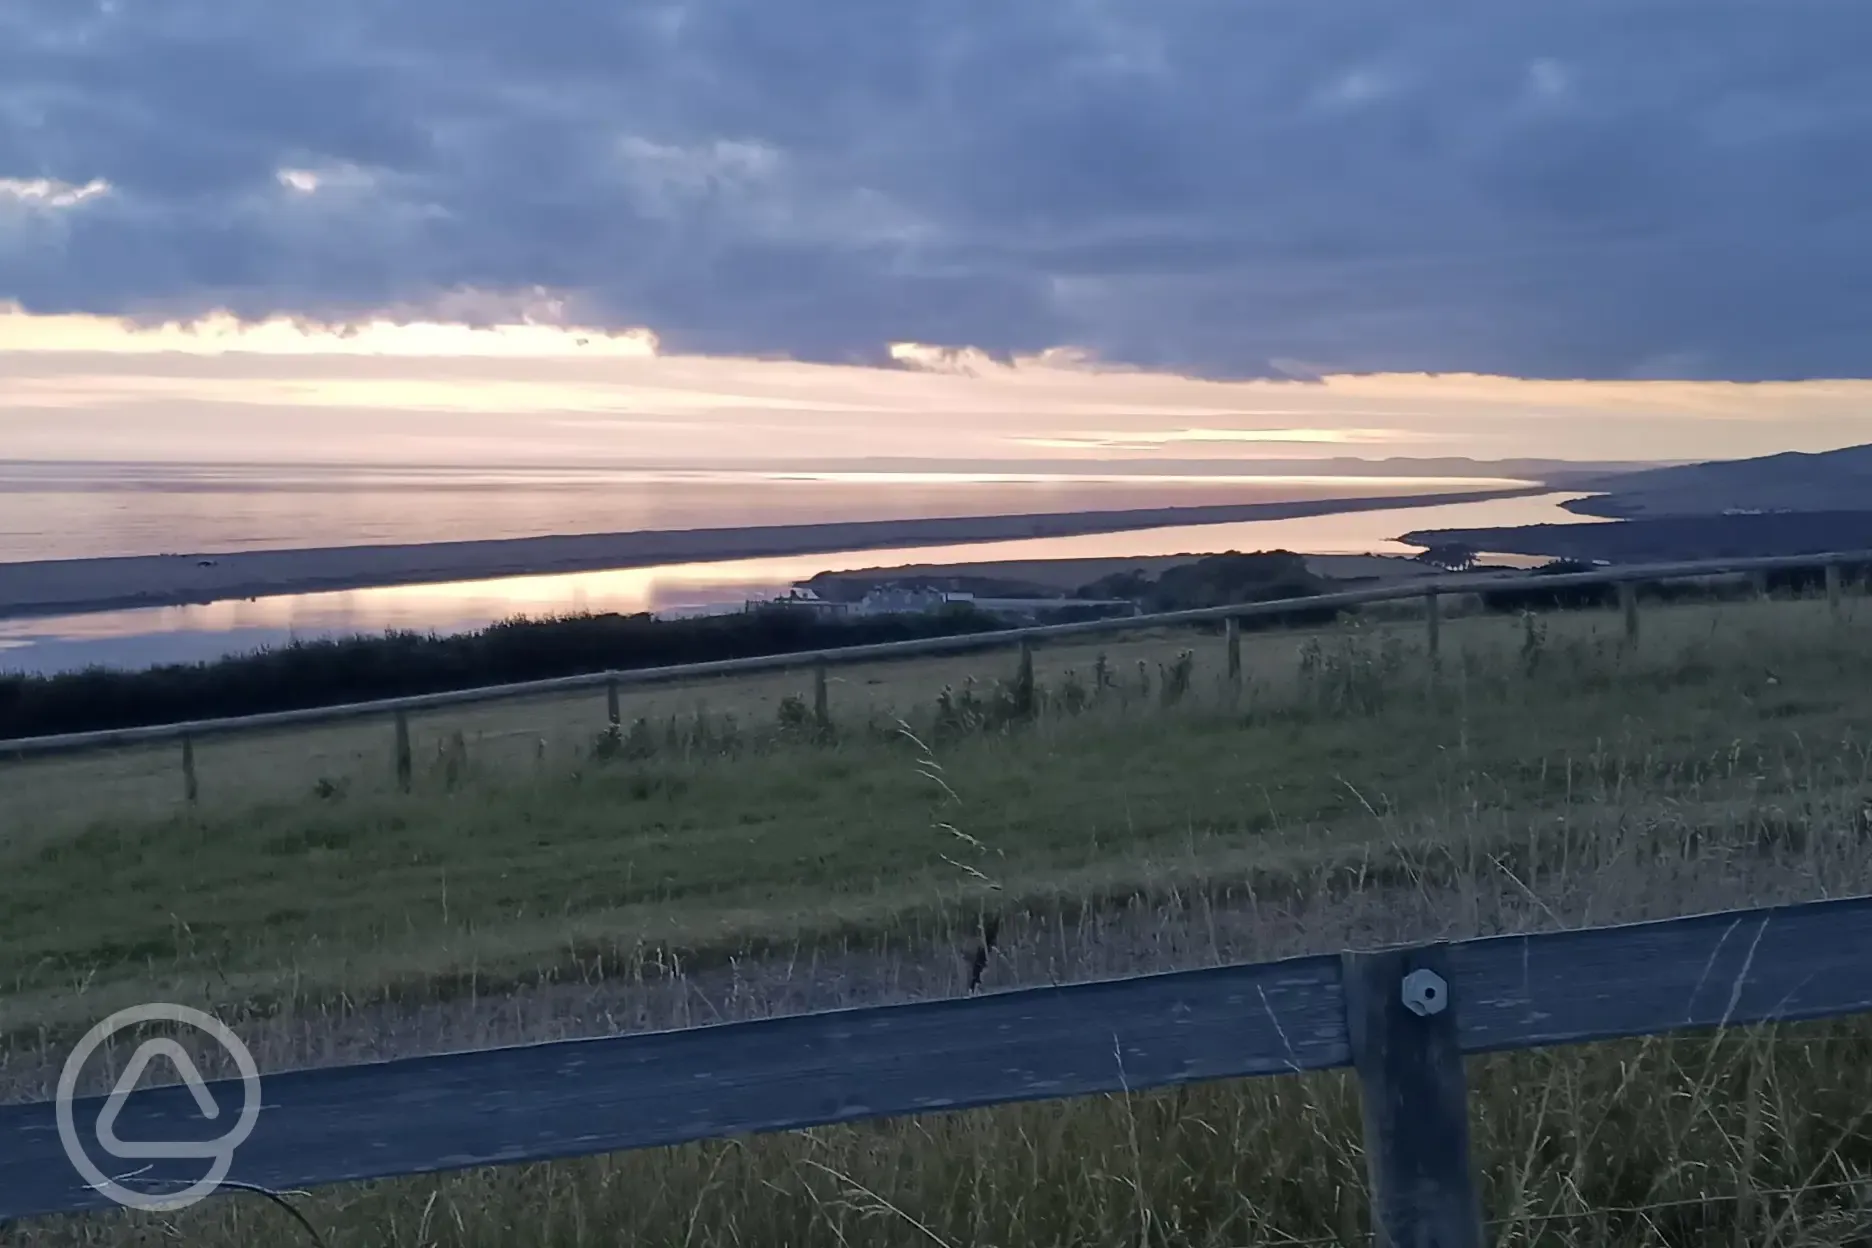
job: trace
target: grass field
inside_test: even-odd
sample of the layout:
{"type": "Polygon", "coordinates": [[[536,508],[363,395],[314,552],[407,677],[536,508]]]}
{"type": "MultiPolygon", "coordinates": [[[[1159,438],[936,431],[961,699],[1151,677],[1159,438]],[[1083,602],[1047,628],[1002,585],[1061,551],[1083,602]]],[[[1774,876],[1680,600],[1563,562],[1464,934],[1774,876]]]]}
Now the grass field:
{"type": "MultiPolygon", "coordinates": [[[[1245,689],[1221,682],[1221,637],[1184,634],[1038,651],[1035,720],[1000,724],[1013,658],[975,656],[839,671],[831,742],[780,713],[798,675],[627,696],[624,733],[606,739],[603,694],[419,720],[416,791],[394,791],[387,724],[210,743],[200,750],[202,801],[188,810],[169,751],[0,769],[0,1030],[11,1038],[4,1076],[13,1096],[44,1095],[66,1038],[117,1006],[151,998],[213,1004],[277,1067],[952,993],[982,916],[1002,922],[988,988],[1414,939],[1586,924],[1857,891],[1872,883],[1872,609],[1855,597],[1839,619],[1816,601],[1648,609],[1638,645],[1625,645],[1616,613],[1449,620],[1434,668],[1411,618],[1244,637],[1245,689]],[[1100,652],[1113,683],[1092,689],[1100,652]]],[[[297,1202],[331,1244],[1227,1244],[1357,1241],[1363,1202],[1355,1090],[1341,1077],[1305,1077],[986,1112],[318,1193],[297,1202]]],[[[1472,1063],[1478,1161],[1502,1243],[1847,1245],[1872,1236],[1872,1027],[1844,1023],[1505,1056],[1472,1063]]],[[[21,1243],[286,1243],[298,1231],[279,1209],[240,1197],[158,1220],[97,1217],[11,1232],[21,1243]]]]}

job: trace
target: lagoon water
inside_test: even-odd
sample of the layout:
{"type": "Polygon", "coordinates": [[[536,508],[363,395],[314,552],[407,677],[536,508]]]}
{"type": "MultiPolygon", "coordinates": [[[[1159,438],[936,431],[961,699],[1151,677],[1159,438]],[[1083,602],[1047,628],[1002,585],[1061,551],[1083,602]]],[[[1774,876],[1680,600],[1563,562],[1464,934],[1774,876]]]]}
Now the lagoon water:
{"type": "Polygon", "coordinates": [[[61,464],[0,461],[0,561],[496,539],[547,535],[821,523],[883,519],[978,516],[1422,494],[1510,488],[1528,483],[1494,478],[1256,475],[1219,469],[1198,473],[1105,471],[963,472],[689,470],[645,468],[218,464],[61,464]]]}
{"type": "MultiPolygon", "coordinates": [[[[1470,479],[1034,473],[1030,475],[677,473],[603,469],[532,470],[0,464],[0,561],[440,540],[948,515],[991,515],[1134,507],[1421,494],[1508,487],[1519,483],[1470,479]]],[[[1574,494],[1555,494],[1448,505],[1377,510],[1294,519],[899,550],[877,550],[269,597],[204,605],[0,620],[0,671],[58,672],[94,665],[125,667],[208,660],[293,640],[402,629],[459,632],[511,617],[594,611],[682,613],[735,607],[748,598],[775,593],[818,572],[921,563],[1136,556],[1281,548],[1317,553],[1415,553],[1393,539],[1410,529],[1579,521],[1557,505],[1574,494]]]]}

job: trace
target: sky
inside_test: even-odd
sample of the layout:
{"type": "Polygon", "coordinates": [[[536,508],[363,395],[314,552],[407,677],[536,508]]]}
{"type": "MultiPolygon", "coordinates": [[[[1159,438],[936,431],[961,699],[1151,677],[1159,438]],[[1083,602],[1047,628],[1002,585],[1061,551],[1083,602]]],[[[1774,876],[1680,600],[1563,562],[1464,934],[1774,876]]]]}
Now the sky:
{"type": "Polygon", "coordinates": [[[1872,442],[1865,378],[1872,377],[1872,74],[1872,8],[1859,0],[1335,0],[799,0],[330,0],[313,6],[8,0],[0,25],[0,457],[640,457],[1433,455],[1692,459],[1872,442]]]}

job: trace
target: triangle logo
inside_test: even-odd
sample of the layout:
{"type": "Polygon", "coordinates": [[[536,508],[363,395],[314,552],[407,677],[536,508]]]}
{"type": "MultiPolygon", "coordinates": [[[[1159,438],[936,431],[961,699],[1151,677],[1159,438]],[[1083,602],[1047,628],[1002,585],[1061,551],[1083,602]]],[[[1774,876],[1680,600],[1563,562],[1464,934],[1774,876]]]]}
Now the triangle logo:
{"type": "Polygon", "coordinates": [[[117,1134],[115,1128],[124,1103],[157,1057],[166,1057],[190,1092],[202,1116],[211,1121],[220,1117],[220,1108],[208,1091],[205,1080],[193,1060],[178,1042],[169,1038],[153,1038],[138,1046],[108,1096],[97,1122],[97,1138],[102,1149],[113,1157],[142,1159],[216,1156],[226,1145],[218,1140],[195,1143],[174,1141],[154,1142],[123,1141],[117,1134]]]}

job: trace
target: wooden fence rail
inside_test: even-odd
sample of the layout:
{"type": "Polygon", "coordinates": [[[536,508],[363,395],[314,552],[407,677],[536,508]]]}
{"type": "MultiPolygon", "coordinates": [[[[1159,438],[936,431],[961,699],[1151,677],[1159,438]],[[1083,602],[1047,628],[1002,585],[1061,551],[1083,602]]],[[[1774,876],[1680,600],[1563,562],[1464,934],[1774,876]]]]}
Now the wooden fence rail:
{"type": "MultiPolygon", "coordinates": [[[[1659,582],[1746,573],[1761,578],[1771,571],[1828,569],[1828,599],[1838,606],[1838,567],[1872,562],[1872,550],[1804,555],[1619,566],[1559,575],[1508,577],[1438,577],[1302,598],[995,630],[986,632],[659,667],[603,671],[542,680],[262,714],[0,741],[0,760],[75,754],[144,744],[167,743],[291,727],[311,726],[600,688],[606,692],[609,713],[619,686],[648,686],[703,678],[815,668],[815,715],[824,721],[824,668],[873,661],[1030,647],[1036,642],[1220,622],[1275,618],[1303,611],[1415,600],[1424,601],[1429,613],[1428,647],[1434,655],[1438,642],[1438,601],[1441,596],[1659,582]]],[[[1635,596],[1627,610],[1627,625],[1636,634],[1635,596]]]]}
{"type": "MultiPolygon", "coordinates": [[[[1488,938],[1359,954],[1321,956],[585,1040],[553,1042],[266,1075],[258,1125],[235,1153],[230,1180],[273,1190],[564,1158],[913,1114],[1353,1066],[1361,1081],[1378,1243],[1465,1248],[1481,1243],[1462,1089],[1465,1054],[1872,1012],[1872,898],[1853,898],[1592,929],[1488,938]]],[[[61,1148],[53,1103],[0,1106],[0,1219],[108,1208],[108,1200],[81,1180],[61,1148]]],[[[121,1141],[214,1140],[200,1114],[184,1086],[137,1089],[124,1099],[114,1127],[121,1141]]],[[[203,1160],[138,1159],[118,1165],[144,1192],[176,1191],[202,1177],[203,1160]]],[[[76,1101],[72,1119],[94,1146],[104,1097],[76,1101]]],[[[208,1084],[217,1106],[239,1105],[244,1090],[236,1080],[208,1084]]]]}

